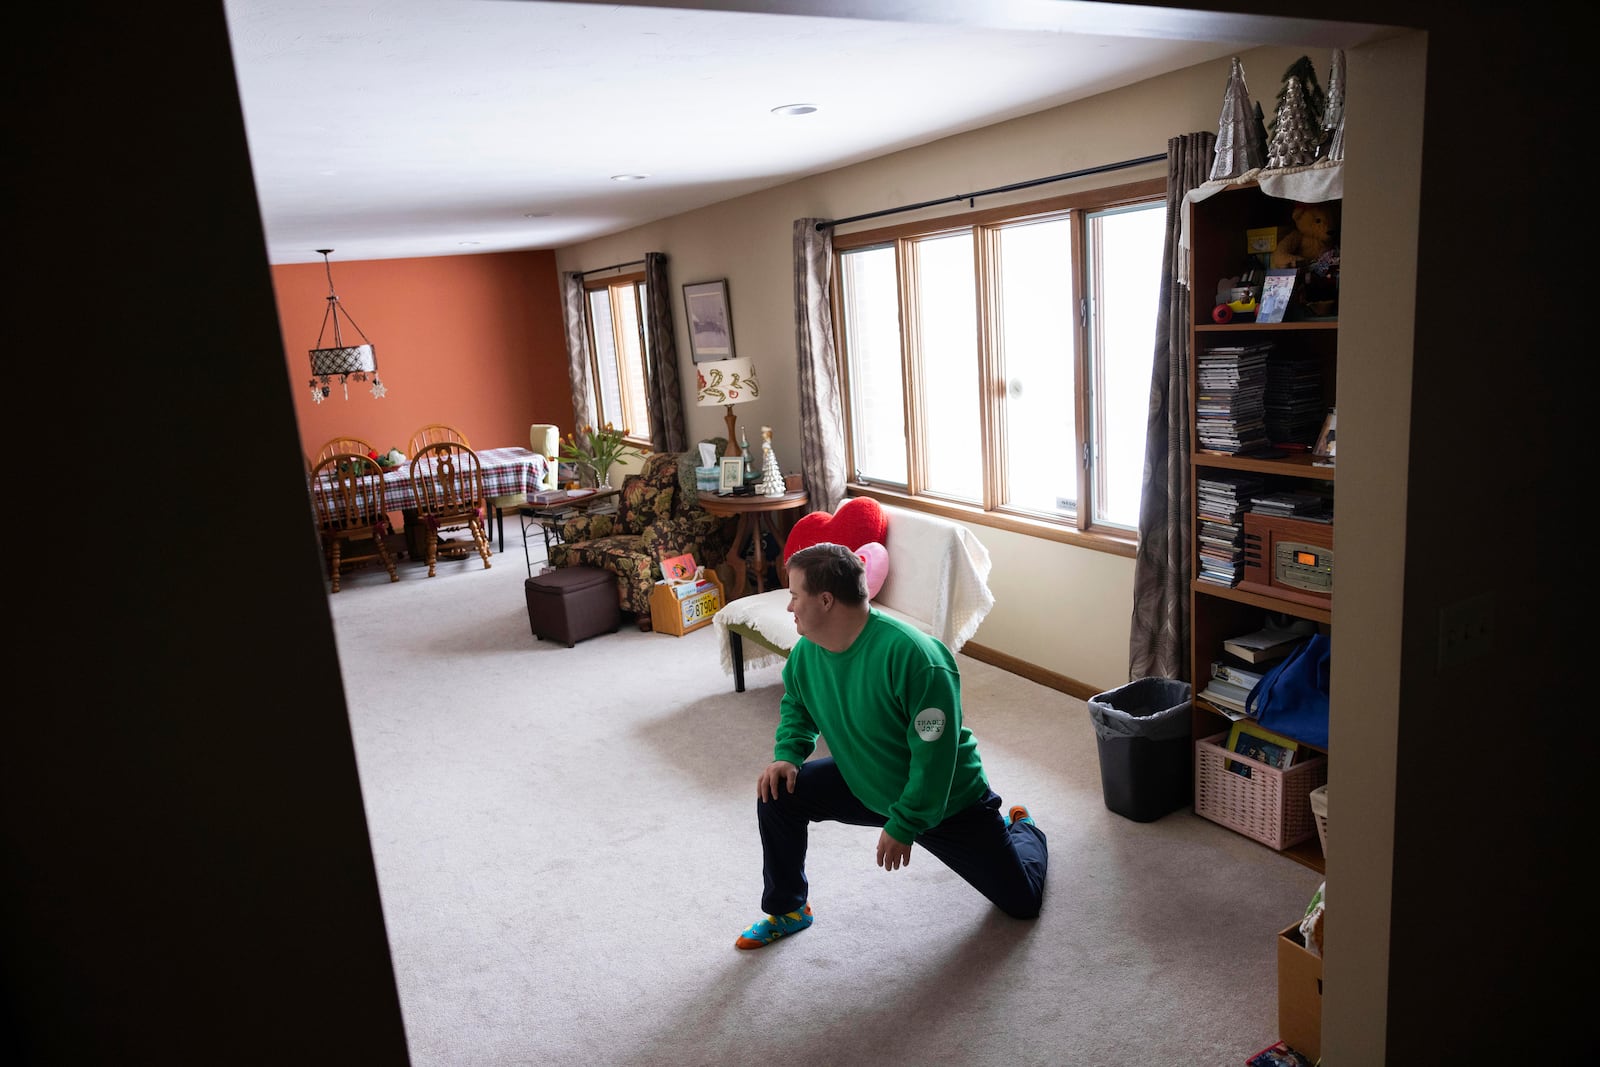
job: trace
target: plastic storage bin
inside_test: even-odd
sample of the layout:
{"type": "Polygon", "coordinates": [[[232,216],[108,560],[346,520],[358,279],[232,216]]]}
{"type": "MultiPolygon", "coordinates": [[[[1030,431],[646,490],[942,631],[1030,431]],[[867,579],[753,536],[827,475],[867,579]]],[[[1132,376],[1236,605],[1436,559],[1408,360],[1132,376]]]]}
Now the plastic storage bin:
{"type": "Polygon", "coordinates": [[[1192,796],[1191,716],[1192,688],[1188,682],[1153,677],[1140,679],[1090,698],[1088,705],[1096,733],[1104,803],[1109,810],[1137,822],[1151,822],[1189,804],[1192,796]]]}

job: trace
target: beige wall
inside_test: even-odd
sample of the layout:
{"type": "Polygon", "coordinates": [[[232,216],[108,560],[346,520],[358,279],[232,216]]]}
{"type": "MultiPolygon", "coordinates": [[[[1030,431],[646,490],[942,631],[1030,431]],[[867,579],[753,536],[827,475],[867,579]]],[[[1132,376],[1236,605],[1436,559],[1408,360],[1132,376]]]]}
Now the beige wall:
{"type": "MultiPolygon", "coordinates": [[[[675,217],[558,252],[558,268],[565,273],[630,260],[649,250],[667,253],[673,286],[716,278],[728,278],[736,351],[756,359],[764,391],[762,399],[736,410],[753,441],[761,424],[773,425],[775,453],[786,469],[799,467],[799,423],[793,316],[792,223],[796,218],[852,216],[1164,152],[1171,135],[1215,129],[1230,66],[1222,59],[1072,104],[967,133],[675,217]]],[[[995,606],[973,641],[1103,691],[1127,680],[1133,561],[1125,557],[976,526],[972,528],[994,556],[995,606]]],[[[1270,109],[1282,74],[1306,49],[1265,48],[1240,54],[1252,95],[1270,109]]],[[[1166,175],[1164,163],[979,200],[978,209],[1166,175]]],[[[688,409],[690,438],[722,433],[724,409],[688,409]]],[[[895,222],[959,214],[966,205],[957,203],[840,228],[842,232],[895,222]]],[[[681,370],[692,388],[693,374],[679,294],[675,294],[681,370]]],[[[1320,48],[1312,56],[1324,71],[1329,59],[1320,48]]]]}

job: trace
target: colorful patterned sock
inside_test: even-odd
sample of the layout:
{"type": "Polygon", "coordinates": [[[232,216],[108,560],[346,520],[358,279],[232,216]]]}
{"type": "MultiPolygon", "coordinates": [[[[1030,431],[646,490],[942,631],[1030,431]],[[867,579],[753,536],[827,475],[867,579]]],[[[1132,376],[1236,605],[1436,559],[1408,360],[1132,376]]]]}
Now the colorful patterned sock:
{"type": "Polygon", "coordinates": [[[735,947],[744,950],[760,948],[788,935],[800,932],[812,924],[814,915],[808,903],[802,910],[775,916],[769,915],[746,928],[736,940],[735,947]]]}
{"type": "Polygon", "coordinates": [[[1005,824],[1009,827],[1019,822],[1025,823],[1031,825],[1036,825],[1035,821],[1031,816],[1025,806],[1017,805],[1011,808],[1005,824]]]}

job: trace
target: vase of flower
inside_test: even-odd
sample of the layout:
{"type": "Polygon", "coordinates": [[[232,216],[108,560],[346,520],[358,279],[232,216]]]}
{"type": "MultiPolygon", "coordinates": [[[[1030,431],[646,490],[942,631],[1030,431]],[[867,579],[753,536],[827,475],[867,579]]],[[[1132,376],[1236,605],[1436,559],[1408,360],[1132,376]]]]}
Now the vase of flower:
{"type": "Polygon", "coordinates": [[[568,433],[562,441],[561,458],[588,468],[593,472],[597,487],[612,487],[612,469],[619,460],[645,456],[643,452],[627,444],[627,429],[618,429],[608,423],[599,428],[586,426],[576,433],[568,433]]]}

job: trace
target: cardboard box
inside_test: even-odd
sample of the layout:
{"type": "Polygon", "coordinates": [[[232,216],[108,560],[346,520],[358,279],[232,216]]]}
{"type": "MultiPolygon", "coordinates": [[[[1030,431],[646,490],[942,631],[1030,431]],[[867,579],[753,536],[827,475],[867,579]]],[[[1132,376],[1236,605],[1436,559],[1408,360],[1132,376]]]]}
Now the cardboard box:
{"type": "Polygon", "coordinates": [[[1278,935],[1277,944],[1278,968],[1278,1023],[1279,1039],[1314,1062],[1321,1057],[1320,1045],[1322,992],[1322,959],[1305,948],[1297,921],[1278,935]]]}
{"type": "Polygon", "coordinates": [[[1289,228],[1274,226],[1247,230],[1247,252],[1251,254],[1270,253],[1275,250],[1280,240],[1290,232],[1289,228]]]}

